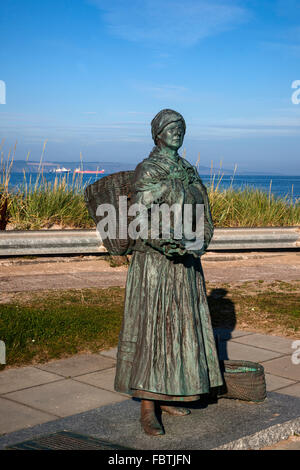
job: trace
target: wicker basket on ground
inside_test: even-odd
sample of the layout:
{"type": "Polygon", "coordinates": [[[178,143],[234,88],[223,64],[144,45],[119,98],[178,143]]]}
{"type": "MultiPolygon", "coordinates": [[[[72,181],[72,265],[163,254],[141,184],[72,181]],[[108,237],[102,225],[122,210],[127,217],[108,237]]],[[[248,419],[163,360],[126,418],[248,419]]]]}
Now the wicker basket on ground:
{"type": "Polygon", "coordinates": [[[131,185],[134,171],[123,171],[121,172],[115,173],[102,178],[91,184],[85,189],[84,197],[90,215],[97,225],[106,215],[100,217],[96,214],[98,206],[104,204],[111,204],[114,206],[116,213],[116,233],[117,237],[114,239],[108,237],[102,240],[105,247],[111,255],[123,255],[130,254],[131,250],[132,241],[129,237],[122,239],[118,238],[119,230],[119,196],[127,196],[127,207],[130,208],[131,192],[131,185]]]}
{"type": "Polygon", "coordinates": [[[223,387],[221,387],[218,397],[223,398],[229,398],[255,402],[262,402],[266,397],[266,385],[263,365],[254,362],[239,360],[225,360],[221,362],[224,381],[225,383],[223,387]]]}

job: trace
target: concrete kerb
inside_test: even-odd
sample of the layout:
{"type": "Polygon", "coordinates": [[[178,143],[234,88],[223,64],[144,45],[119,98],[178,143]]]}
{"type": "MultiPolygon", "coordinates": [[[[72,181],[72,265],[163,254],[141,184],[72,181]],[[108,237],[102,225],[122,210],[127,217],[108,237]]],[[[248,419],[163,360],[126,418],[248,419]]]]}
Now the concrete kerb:
{"type": "Polygon", "coordinates": [[[244,437],[235,441],[230,442],[227,444],[217,447],[212,450],[259,450],[265,447],[273,445],[279,442],[287,439],[291,436],[300,434],[300,417],[289,421],[285,423],[278,424],[249,436],[244,437]]]}
{"type": "MultiPolygon", "coordinates": [[[[57,255],[50,256],[32,255],[34,259],[30,260],[20,257],[4,257],[0,255],[0,265],[6,266],[31,265],[50,263],[88,262],[100,257],[104,260],[108,257],[108,253],[104,251],[100,253],[85,255],[76,254],[72,255],[65,255],[61,256],[57,255]]],[[[226,251],[221,251],[217,252],[213,251],[209,251],[202,256],[202,261],[231,261],[240,260],[259,259],[283,256],[286,252],[284,250],[272,251],[255,251],[247,250],[240,252],[236,252],[228,250],[226,251]]]]}

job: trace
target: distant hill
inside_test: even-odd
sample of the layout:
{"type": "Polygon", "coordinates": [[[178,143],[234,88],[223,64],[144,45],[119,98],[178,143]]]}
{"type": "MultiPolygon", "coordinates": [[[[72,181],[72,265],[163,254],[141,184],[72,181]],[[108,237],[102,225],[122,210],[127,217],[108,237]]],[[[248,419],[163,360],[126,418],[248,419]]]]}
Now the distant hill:
{"type": "MultiPolygon", "coordinates": [[[[81,167],[85,170],[92,170],[92,171],[104,169],[107,174],[116,172],[121,171],[131,170],[135,168],[136,164],[129,163],[111,162],[84,162],[81,167]]],[[[24,170],[27,172],[35,173],[39,172],[41,168],[39,162],[28,161],[22,160],[14,160],[12,168],[12,172],[23,172],[24,170]]],[[[76,162],[68,162],[63,161],[59,162],[44,162],[42,166],[43,166],[43,172],[47,173],[61,167],[64,167],[73,171],[77,168],[81,168],[80,163],[76,162]]]]}
{"type": "MultiPolygon", "coordinates": [[[[105,169],[105,174],[115,173],[114,172],[131,170],[135,169],[137,163],[117,162],[83,162],[82,166],[84,170],[92,170],[92,171],[105,169]]],[[[12,167],[12,172],[22,173],[25,169],[26,172],[35,173],[40,171],[40,163],[35,161],[15,160],[12,167]]],[[[47,173],[59,167],[64,167],[73,171],[80,166],[80,162],[70,162],[63,161],[59,162],[43,162],[43,172],[47,173]]],[[[201,165],[199,165],[198,170],[199,174],[206,175],[215,174],[233,175],[234,171],[224,168],[212,168],[201,165]]],[[[236,175],[270,175],[270,172],[264,172],[245,170],[238,170],[237,168],[236,175]]],[[[272,175],[281,175],[281,173],[276,172],[272,172],[272,175]]]]}

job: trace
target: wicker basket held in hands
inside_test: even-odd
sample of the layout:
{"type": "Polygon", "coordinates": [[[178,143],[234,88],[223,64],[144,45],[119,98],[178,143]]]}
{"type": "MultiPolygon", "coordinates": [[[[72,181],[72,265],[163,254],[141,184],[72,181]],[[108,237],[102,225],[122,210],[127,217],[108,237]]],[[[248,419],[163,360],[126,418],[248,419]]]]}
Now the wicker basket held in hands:
{"type": "Polygon", "coordinates": [[[102,178],[91,184],[84,190],[85,201],[90,215],[97,225],[104,216],[97,216],[96,213],[98,206],[102,204],[111,204],[115,207],[116,213],[116,239],[107,238],[103,240],[103,244],[107,250],[112,255],[121,255],[130,254],[132,241],[128,238],[124,239],[118,239],[119,229],[119,196],[126,196],[128,208],[130,207],[131,188],[131,184],[134,173],[134,171],[123,171],[121,172],[115,173],[102,178]]]}

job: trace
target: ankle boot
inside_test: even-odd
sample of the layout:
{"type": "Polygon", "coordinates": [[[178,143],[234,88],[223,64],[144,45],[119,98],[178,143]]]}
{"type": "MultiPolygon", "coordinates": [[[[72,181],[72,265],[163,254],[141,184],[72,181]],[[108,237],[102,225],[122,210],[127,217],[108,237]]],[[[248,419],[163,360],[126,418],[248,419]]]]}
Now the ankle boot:
{"type": "Polygon", "coordinates": [[[175,416],[186,416],[190,414],[191,412],[190,410],[186,408],[173,406],[171,405],[167,405],[161,404],[160,407],[161,411],[169,414],[175,416]]]}
{"type": "Polygon", "coordinates": [[[155,412],[155,402],[150,400],[142,400],[141,407],[141,424],[145,433],[152,436],[163,435],[164,431],[157,418],[155,412]]]}

